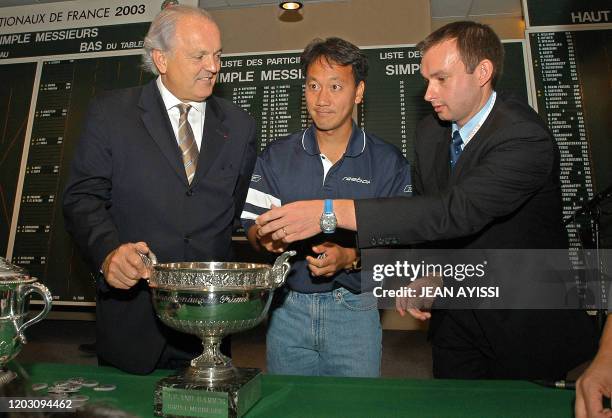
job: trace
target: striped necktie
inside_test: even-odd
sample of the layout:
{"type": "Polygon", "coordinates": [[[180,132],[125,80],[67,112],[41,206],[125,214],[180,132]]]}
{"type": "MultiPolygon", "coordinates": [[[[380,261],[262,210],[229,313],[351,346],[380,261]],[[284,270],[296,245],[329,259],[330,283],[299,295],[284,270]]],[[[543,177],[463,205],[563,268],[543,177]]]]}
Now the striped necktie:
{"type": "Polygon", "coordinates": [[[188,120],[188,115],[191,105],[182,103],[177,106],[180,112],[178,132],[178,136],[179,146],[181,150],[183,163],[189,184],[191,184],[195,174],[196,170],[199,153],[198,149],[191,126],[188,120]]]}
{"type": "Polygon", "coordinates": [[[463,144],[463,140],[461,137],[459,130],[455,130],[452,136],[452,140],[450,146],[450,161],[451,169],[455,169],[454,168],[461,154],[462,150],[461,145],[463,144]]]}

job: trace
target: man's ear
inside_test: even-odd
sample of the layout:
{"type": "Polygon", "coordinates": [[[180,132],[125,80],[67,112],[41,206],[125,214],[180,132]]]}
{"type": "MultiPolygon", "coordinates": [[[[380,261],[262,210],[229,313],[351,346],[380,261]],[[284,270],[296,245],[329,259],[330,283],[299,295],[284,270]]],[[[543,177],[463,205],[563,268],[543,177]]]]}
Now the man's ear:
{"type": "Polygon", "coordinates": [[[484,85],[492,80],[494,68],[493,64],[489,59],[485,59],[480,62],[475,70],[476,74],[477,74],[480,86],[484,86],[484,85]]]}
{"type": "Polygon", "coordinates": [[[167,69],[167,61],[166,52],[165,54],[162,50],[154,49],[151,54],[152,58],[153,61],[157,69],[160,74],[165,74],[167,69]]]}
{"type": "Polygon", "coordinates": [[[365,90],[365,83],[363,80],[358,83],[357,88],[355,99],[354,103],[357,104],[361,103],[363,99],[363,97],[365,90]]]}

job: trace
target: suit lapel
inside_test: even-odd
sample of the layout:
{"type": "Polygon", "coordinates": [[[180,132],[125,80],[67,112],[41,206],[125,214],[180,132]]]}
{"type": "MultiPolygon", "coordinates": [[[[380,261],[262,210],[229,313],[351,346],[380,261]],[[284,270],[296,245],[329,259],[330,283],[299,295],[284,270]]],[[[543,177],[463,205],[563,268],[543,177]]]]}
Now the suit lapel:
{"type": "Polygon", "coordinates": [[[215,98],[212,96],[206,100],[206,111],[203,132],[202,142],[195,177],[193,181],[195,184],[200,179],[206,176],[214,162],[221,152],[226,143],[230,140],[229,135],[229,131],[223,122],[225,116],[215,98]]]}
{"type": "Polygon", "coordinates": [[[143,110],[141,117],[144,124],[148,132],[163,154],[172,168],[184,183],[188,184],[184,167],[180,158],[179,150],[171,124],[162,99],[154,80],[142,88],[143,89],[139,103],[139,107],[143,110]]]}
{"type": "Polygon", "coordinates": [[[450,156],[449,152],[450,136],[450,128],[445,127],[441,131],[440,135],[438,137],[438,142],[435,151],[435,158],[434,169],[439,190],[444,190],[447,188],[451,174],[450,167],[450,156]]]}
{"type": "Polygon", "coordinates": [[[459,176],[463,168],[471,158],[472,156],[477,154],[479,149],[486,145],[486,143],[492,135],[494,135],[497,129],[496,117],[500,102],[499,94],[493,108],[485,121],[477,132],[464,148],[460,157],[452,173],[451,177],[456,178],[459,176]]]}

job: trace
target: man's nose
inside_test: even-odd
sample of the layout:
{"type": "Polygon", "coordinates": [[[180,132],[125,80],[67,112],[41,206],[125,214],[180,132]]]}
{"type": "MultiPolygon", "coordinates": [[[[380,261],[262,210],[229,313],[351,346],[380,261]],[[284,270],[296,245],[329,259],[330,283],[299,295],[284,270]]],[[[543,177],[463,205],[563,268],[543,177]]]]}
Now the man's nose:
{"type": "Polygon", "coordinates": [[[203,68],[208,71],[212,73],[217,73],[219,70],[221,66],[221,62],[217,57],[213,56],[209,56],[204,59],[203,64],[203,68]]]}
{"type": "Polygon", "coordinates": [[[435,98],[436,93],[434,88],[432,84],[434,83],[428,83],[425,93],[424,97],[425,101],[430,102],[435,98]]]}
{"type": "Polygon", "coordinates": [[[324,88],[322,88],[318,93],[316,99],[316,104],[319,105],[325,105],[329,104],[329,94],[330,94],[328,90],[324,88]]]}

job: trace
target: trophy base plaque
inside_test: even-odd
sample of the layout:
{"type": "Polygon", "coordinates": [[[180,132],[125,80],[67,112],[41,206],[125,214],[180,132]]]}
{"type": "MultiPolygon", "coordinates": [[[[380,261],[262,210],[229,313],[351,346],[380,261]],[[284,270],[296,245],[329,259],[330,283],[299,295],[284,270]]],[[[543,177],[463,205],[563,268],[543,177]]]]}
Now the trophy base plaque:
{"type": "Polygon", "coordinates": [[[236,368],[236,377],[218,382],[211,382],[194,380],[184,376],[178,375],[161,379],[156,386],[154,396],[154,416],[171,417],[224,418],[240,418],[261,398],[261,370],[253,368],[236,368]]]}

